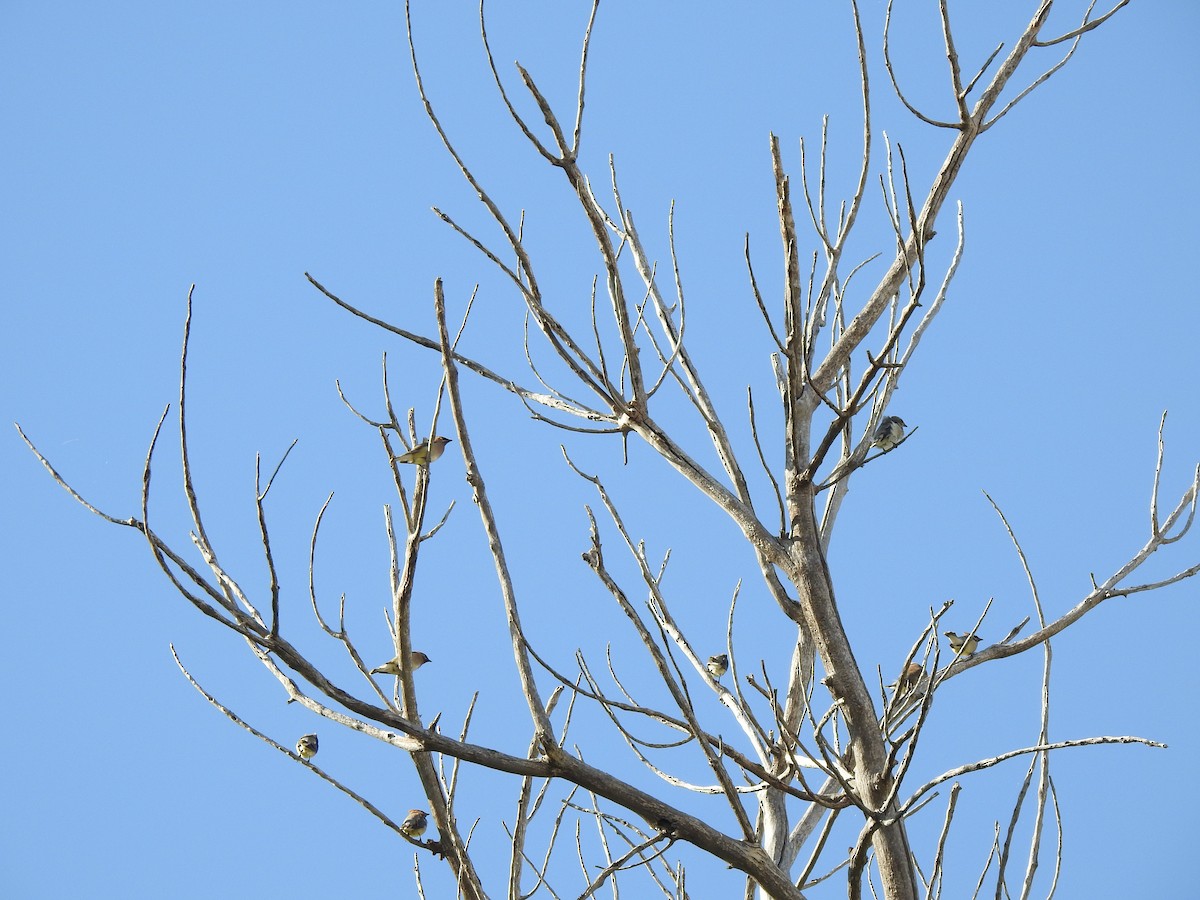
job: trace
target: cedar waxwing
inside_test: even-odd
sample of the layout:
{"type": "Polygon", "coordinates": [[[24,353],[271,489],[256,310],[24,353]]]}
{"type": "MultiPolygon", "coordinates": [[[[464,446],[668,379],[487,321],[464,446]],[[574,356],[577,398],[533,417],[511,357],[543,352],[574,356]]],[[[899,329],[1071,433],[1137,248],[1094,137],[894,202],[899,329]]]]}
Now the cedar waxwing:
{"type": "Polygon", "coordinates": [[[980,642],[980,638],[976,635],[972,635],[968,633],[962,635],[952,631],[948,631],[943,634],[948,638],[951,649],[960,656],[965,657],[973,655],[977,648],[980,642]]]}
{"type": "Polygon", "coordinates": [[[318,736],[314,733],[304,735],[297,741],[296,748],[296,752],[301,758],[306,760],[310,759],[316,755],[318,751],[318,736]]]}
{"type": "Polygon", "coordinates": [[[427,813],[421,810],[414,809],[409,811],[405,819],[400,825],[401,832],[408,837],[413,838],[417,838],[425,833],[427,826],[427,813]]]}
{"type": "Polygon", "coordinates": [[[727,654],[712,655],[707,659],[706,668],[712,677],[719,680],[728,670],[729,660],[727,654]]]}
{"type": "Polygon", "coordinates": [[[441,436],[437,436],[429,440],[422,441],[406,452],[395,458],[397,462],[426,466],[437,460],[443,454],[446,444],[452,440],[441,436]]]}
{"type": "Polygon", "coordinates": [[[886,686],[889,688],[898,688],[898,692],[902,694],[911,691],[919,682],[924,672],[923,667],[919,664],[914,662],[907,665],[904,672],[897,681],[886,686]]]}
{"type": "MultiPolygon", "coordinates": [[[[381,674],[399,676],[402,672],[398,656],[371,670],[371,674],[381,674]]],[[[410,656],[411,667],[414,672],[426,663],[431,661],[427,655],[420,651],[413,651],[410,656]]]]}
{"type": "Polygon", "coordinates": [[[907,424],[898,416],[885,416],[880,422],[875,432],[872,445],[878,447],[885,452],[891,450],[904,436],[904,430],[907,424]]]}

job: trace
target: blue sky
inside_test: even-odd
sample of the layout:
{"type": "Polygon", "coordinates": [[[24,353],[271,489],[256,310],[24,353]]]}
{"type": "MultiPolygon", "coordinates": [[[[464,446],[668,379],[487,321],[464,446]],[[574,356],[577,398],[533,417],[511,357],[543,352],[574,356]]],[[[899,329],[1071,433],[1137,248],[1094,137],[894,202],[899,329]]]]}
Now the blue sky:
{"type": "MultiPolygon", "coordinates": [[[[360,649],[386,659],[387,554],[381,507],[394,500],[376,437],[341,406],[333,380],[363,409],[380,410],[380,359],[386,351],[395,399],[428,423],[438,376],[433,358],[337,310],[304,281],[305,270],[352,303],[419,332],[432,333],[432,281],[442,276],[455,315],[481,284],[463,351],[529,382],[520,347],[521,305],[484,261],[428,211],[435,204],[492,239],[484,216],[419,109],[397,3],[9,3],[2,12],[3,254],[0,403],[79,491],[114,516],[136,515],[142,466],[155,421],[175,395],[185,296],[195,282],[190,407],[193,462],[210,535],[246,587],[265,589],[252,500],[254,453],[271,464],[299,438],[268,503],[291,638],[348,681],[353,675],[310,620],[305,571],[313,518],[332,490],[317,581],[327,611],[343,592],[360,649]]],[[[1145,542],[1158,419],[1169,409],[1163,505],[1174,503],[1200,456],[1200,402],[1194,361],[1200,315],[1186,267],[1197,246],[1198,9],[1186,2],[1139,2],[1087,38],[1074,60],[981,140],[950,197],[965,206],[966,252],[945,307],[901,383],[891,409],[921,429],[915,440],[859,474],[835,534],[831,563],[857,659],[891,677],[933,606],[955,597],[949,627],[967,626],[994,597],[984,636],[994,640],[1032,611],[1024,576],[982,489],[1003,507],[1028,553],[1048,615],[1061,614],[1145,542]]],[[[71,503],[12,432],[3,441],[6,614],[0,675],[5,712],[2,894],[16,897],[246,894],[411,891],[411,853],[363,811],[212,710],[174,668],[169,642],[208,689],[282,744],[317,730],[321,763],[397,817],[424,802],[407,758],[292,707],[243,647],[172,593],[132,530],[109,527],[71,503]]],[[[862,132],[847,12],[840,4],[682,8],[604,0],[593,41],[582,163],[603,186],[610,152],[644,240],[666,265],[665,216],[673,199],[693,352],[746,460],[745,386],[770,407],[769,341],[747,288],[741,242],[750,231],[759,280],[771,304],[781,280],[767,134],[777,133],[796,182],[801,136],[814,148],[830,115],[830,196],[850,191],[862,132]]],[[[656,554],[673,549],[667,596],[696,639],[719,647],[733,587],[743,580],[735,642],[741,659],[783,667],[788,640],[733,526],[638,445],[623,468],[618,442],[546,429],[497,388],[467,380],[465,402],[534,640],[568,670],[578,646],[597,667],[609,643],[632,677],[649,670],[625,624],[579,562],[595,494],[565,469],[558,445],[605,478],[635,534],[656,554]]],[[[1065,831],[1065,896],[1177,895],[1193,804],[1187,791],[1200,752],[1190,651],[1200,623],[1195,583],[1107,603],[1054,643],[1053,737],[1135,733],[1171,748],[1086,748],[1057,756],[1055,771],[1065,831]]],[[[520,754],[528,741],[492,570],[457,454],[447,454],[434,487],[434,505],[458,504],[418,577],[413,638],[435,661],[420,673],[427,717],[440,710],[452,732],[480,690],[472,736],[520,754]]],[[[503,111],[482,59],[474,10],[423,2],[413,12],[426,84],[456,144],[509,214],[526,209],[527,233],[557,304],[579,311],[597,266],[560,176],[534,156],[503,111]]],[[[975,668],[941,693],[917,771],[925,776],[1035,740],[1040,654],[975,668]]],[[[572,102],[585,4],[517,2],[490,10],[489,33],[501,65],[518,58],[561,110],[572,102]]],[[[948,884],[972,886],[1025,767],[1015,762],[966,782],[948,884]]],[[[944,116],[948,81],[931,4],[896,12],[895,59],[914,100],[944,116]]],[[[903,145],[919,191],[942,160],[950,136],[914,124],[888,89],[877,52],[884,4],[865,0],[878,127],[903,145]]],[[[496,893],[515,785],[469,773],[459,802],[496,893]]],[[[954,6],[959,52],[976,66],[1000,40],[1010,45],[1035,4],[1015,13],[954,6]]],[[[154,514],[160,531],[189,544],[173,439],[157,456],[154,514]]],[[[877,188],[870,190],[856,252],[889,248],[877,188]]],[[[1149,581],[1197,562],[1194,534],[1148,565],[1149,581]]],[[[576,737],[592,758],[625,753],[600,723],[584,720],[576,737]]],[[[693,895],[728,897],[738,882],[722,867],[693,895]]],[[[445,868],[422,861],[431,896],[449,896],[445,868]]],[[[949,206],[934,251],[943,262],[954,240],[949,206]]],[[[941,800],[913,828],[923,841],[940,825],[941,800]]],[[[698,804],[718,827],[733,828],[727,808],[698,804]]],[[[1063,3],[1056,22],[1066,29],[1081,7],[1063,3]]],[[[691,422],[679,431],[712,464],[691,422]]],[[[733,733],[713,703],[713,729],[733,733]]]]}

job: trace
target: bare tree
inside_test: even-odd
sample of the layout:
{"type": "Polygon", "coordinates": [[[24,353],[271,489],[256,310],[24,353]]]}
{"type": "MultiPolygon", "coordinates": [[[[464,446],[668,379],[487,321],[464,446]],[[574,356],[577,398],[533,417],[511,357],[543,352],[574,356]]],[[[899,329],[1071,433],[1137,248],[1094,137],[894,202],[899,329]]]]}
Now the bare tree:
{"type": "MultiPolygon", "coordinates": [[[[916,428],[888,411],[900,378],[946,300],[966,242],[962,206],[937,223],[975,142],[1070,61],[1090,32],[1106,23],[1128,0],[1057,34],[1047,30],[1051,0],[1041,0],[1025,30],[981,60],[960,60],[946,0],[938,4],[950,90],[935,111],[912,101],[890,56],[890,2],[879,62],[871,62],[858,4],[849,0],[862,92],[862,155],[852,192],[833,209],[827,193],[828,122],[815,149],[801,142],[796,191],[778,137],[769,140],[784,277],[779,297],[762,292],[748,235],[745,246],[749,307],[771,342],[779,427],[763,424],[763,400],[747,390],[745,425],[723,418],[685,341],[689,307],[675,245],[673,210],[667,221],[665,260],[648,249],[621,194],[616,163],[589,173],[580,164],[591,34],[600,3],[596,1],[582,39],[575,108],[557,111],[525,67],[515,74],[543,121],[531,121],[492,55],[481,3],[481,44],[504,107],[535,153],[559,173],[595,245],[589,295],[547,293],[525,236],[525,215],[505,211],[452,140],[427,92],[412,23],[407,34],[417,89],[440,140],[492,219],[495,237],[484,237],[441,210],[436,213],[498,271],[525,307],[528,383],[458,351],[471,322],[472,296],[452,323],[441,280],[432,289],[438,332],[424,335],[358,308],[309,275],[315,290],[359,318],[428,350],[443,379],[425,430],[391,385],[385,360],[380,411],[342,396],[363,425],[377,433],[399,506],[386,508],[392,596],[388,622],[396,657],[380,674],[395,681],[388,692],[351,639],[345,596],[333,617],[316,590],[316,558],[326,501],[313,526],[308,576],[311,611],[324,636],[342,649],[360,677],[351,687],[287,634],[266,506],[280,464],[257,480],[255,502],[269,589],[255,594],[224,566],[207,531],[189,457],[186,405],[192,298],[189,291],[176,416],[192,548],[163,538],[150,521],[152,463],[165,412],[146,456],[140,512],[120,517],[94,507],[25,439],[54,478],[90,511],[142,534],[153,559],[182,597],[242,639],[293,702],[411,755],[435,829],[422,833],[243,720],[183,669],[198,690],[232,719],[352,797],[398,836],[446,861],[463,896],[594,896],[619,879],[640,895],[689,896],[685,867],[707,856],[745,874],[747,896],[802,897],[822,883],[899,898],[938,896],[961,777],[1018,757],[1028,764],[1025,782],[979,874],[997,893],[1030,895],[1048,829],[1058,827],[1050,751],[1093,744],[1163,745],[1132,735],[1052,741],[1049,730],[1051,639],[1105,601],[1174,584],[1200,572],[1200,563],[1143,583],[1134,574],[1157,550],[1185,536],[1194,521],[1200,467],[1177,499],[1159,508],[1164,459],[1162,426],[1150,502],[1150,531],[1141,547],[1058,618],[1047,617],[1021,544],[996,505],[1028,579],[1036,622],[990,622],[986,605],[968,630],[943,642],[951,600],[931,609],[925,630],[910,637],[892,685],[858,662],[842,621],[827,556],[839,513],[859,470],[903,449],[916,428]],[[629,446],[639,443],[730,519],[741,533],[792,647],[790,659],[753,664],[760,651],[735,636],[737,589],[729,602],[725,646],[711,656],[677,619],[664,581],[671,553],[655,557],[627,522],[610,474],[592,472],[564,446],[564,463],[595,491],[582,562],[632,627],[658,680],[650,686],[622,673],[629,661],[610,657],[602,674],[582,652],[537,645],[522,621],[524,588],[505,560],[511,541],[489,499],[494,478],[474,452],[471,411],[459,384],[464,372],[513,394],[553,440],[620,442],[623,462],[642,465],[629,446]],[[417,566],[453,511],[430,509],[431,486],[461,459],[487,541],[530,725],[528,746],[515,751],[472,741],[470,711],[453,737],[420,712],[411,622],[417,566]],[[1035,740],[919,782],[910,775],[941,686],[977,666],[1033,650],[1044,655],[1040,733],[1035,740]],[[481,870],[456,812],[462,764],[513,776],[517,800],[508,825],[512,862],[503,882],[481,870]],[[917,184],[902,148],[883,137],[871,114],[881,75],[916,121],[949,134],[950,148],[930,183],[917,184]],[[934,845],[916,846],[906,823],[953,781],[934,845]],[[598,751],[594,729],[571,726],[587,710],[605,719],[628,750],[631,768],[598,751]],[[861,216],[882,214],[892,239],[864,258],[847,250],[861,216]],[[699,810],[693,795],[722,798],[736,827],[723,833],[699,810]],[[1032,818],[1031,844],[1018,862],[1017,822],[1032,818]],[[829,838],[849,818],[858,836],[848,849],[829,838]],[[582,878],[563,873],[573,836],[582,878]],[[725,718],[696,702],[697,691],[716,697],[725,718]],[[637,763],[655,776],[660,789],[646,790],[637,763]],[[441,463],[439,433],[454,435],[441,463]],[[580,837],[590,821],[596,844],[580,837]],[[991,644],[980,635],[1008,630],[991,644]]],[[[1051,840],[1049,868],[1058,865],[1057,842],[1051,840]]]]}

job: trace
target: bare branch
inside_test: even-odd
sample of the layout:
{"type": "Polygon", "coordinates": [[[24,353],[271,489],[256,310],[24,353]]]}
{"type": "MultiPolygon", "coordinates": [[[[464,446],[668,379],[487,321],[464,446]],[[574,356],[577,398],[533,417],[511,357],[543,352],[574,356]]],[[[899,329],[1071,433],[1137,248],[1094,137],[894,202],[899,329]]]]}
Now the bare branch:
{"type": "Polygon", "coordinates": [[[926,115],[907,99],[900,87],[890,55],[890,27],[892,14],[893,0],[888,0],[883,37],[883,52],[885,65],[893,90],[897,97],[910,113],[923,122],[934,127],[950,129],[959,128],[963,122],[953,123],[940,121],[926,115]]]}
{"type": "Polygon", "coordinates": [[[955,47],[949,17],[948,6],[946,0],[939,0],[939,11],[941,19],[947,59],[949,64],[953,94],[957,103],[960,122],[965,122],[969,118],[969,113],[966,103],[966,91],[963,86],[958,56],[955,47]]]}
{"type": "Polygon", "coordinates": [[[541,700],[526,651],[526,643],[516,603],[515,592],[505,559],[503,547],[481,470],[474,455],[458,385],[458,371],[446,329],[445,304],[441,279],[435,282],[435,303],[443,365],[457,437],[467,468],[467,479],[472,488],[495,565],[509,627],[511,642],[526,701],[544,752],[553,757],[559,753],[545,704],[541,700]]]}
{"type": "Polygon", "coordinates": [[[1078,28],[1052,39],[1044,41],[1040,40],[1034,44],[1038,47],[1048,47],[1068,40],[1072,40],[1098,27],[1103,24],[1118,11],[1129,4],[1129,0],[1121,0],[1110,10],[1099,18],[1094,20],[1089,20],[1091,11],[1095,5],[1094,0],[1089,6],[1084,18],[1084,24],[1078,28]]]}
{"type": "Polygon", "coordinates": [[[205,690],[183,664],[173,643],[170,647],[172,656],[180,670],[191,685],[211,704],[237,725],[282,753],[288,756],[352,799],[374,816],[386,827],[400,835],[404,836],[397,824],[369,801],[328,774],[314,763],[275,741],[249,724],[205,690]]]}
{"type": "Polygon", "coordinates": [[[912,793],[903,806],[905,815],[922,796],[940,784],[968,773],[986,769],[1013,758],[1034,753],[1039,753],[1072,747],[1117,744],[1138,744],[1159,749],[1167,749],[1166,744],[1135,736],[1099,736],[1088,738],[1069,740],[1040,744],[1006,752],[990,758],[954,768],[932,779],[912,793]]]}

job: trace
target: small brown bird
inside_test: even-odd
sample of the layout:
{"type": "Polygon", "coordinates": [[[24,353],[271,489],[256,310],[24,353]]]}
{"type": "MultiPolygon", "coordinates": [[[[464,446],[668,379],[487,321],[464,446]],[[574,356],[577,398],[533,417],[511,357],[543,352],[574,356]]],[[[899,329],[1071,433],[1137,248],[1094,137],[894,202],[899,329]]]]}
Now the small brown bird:
{"type": "Polygon", "coordinates": [[[973,655],[977,648],[980,642],[980,637],[969,633],[959,634],[953,631],[948,631],[943,633],[948,639],[951,649],[960,656],[965,657],[973,655]]]}
{"type": "Polygon", "coordinates": [[[296,748],[296,752],[301,758],[306,760],[310,759],[316,755],[318,751],[318,736],[314,733],[304,735],[297,741],[296,748]]]}
{"type": "Polygon", "coordinates": [[[447,444],[452,440],[442,436],[436,436],[429,440],[422,441],[406,452],[395,458],[397,462],[402,463],[414,464],[420,466],[427,466],[441,457],[447,444]]]}
{"type": "Polygon", "coordinates": [[[906,423],[898,416],[886,416],[880,422],[873,437],[872,444],[885,452],[890,450],[894,447],[903,439],[906,423]]]}
{"type": "MultiPolygon", "coordinates": [[[[381,674],[397,676],[401,674],[402,670],[398,656],[371,670],[371,674],[381,674]]],[[[410,656],[411,669],[414,671],[418,669],[426,663],[431,661],[429,657],[424,653],[420,651],[413,651],[410,656]]]]}
{"type": "Polygon", "coordinates": [[[427,828],[427,813],[418,809],[410,810],[403,822],[399,826],[402,833],[410,838],[417,838],[424,834],[427,828]]]}
{"type": "Polygon", "coordinates": [[[727,654],[712,655],[707,659],[706,668],[712,677],[719,680],[728,670],[729,660],[727,654]]]}
{"type": "Polygon", "coordinates": [[[918,684],[925,671],[920,664],[914,662],[907,665],[904,672],[897,681],[886,686],[889,688],[898,688],[900,693],[908,693],[918,684]]]}

